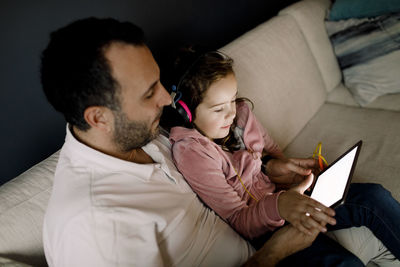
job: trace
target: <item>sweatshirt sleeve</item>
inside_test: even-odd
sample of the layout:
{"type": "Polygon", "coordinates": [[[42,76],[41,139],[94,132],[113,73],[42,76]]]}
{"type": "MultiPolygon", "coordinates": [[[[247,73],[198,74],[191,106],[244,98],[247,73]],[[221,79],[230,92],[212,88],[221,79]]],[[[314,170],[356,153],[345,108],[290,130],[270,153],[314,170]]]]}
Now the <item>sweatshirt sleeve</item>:
{"type": "Polygon", "coordinates": [[[261,124],[256,117],[249,107],[246,103],[243,102],[238,104],[238,124],[242,126],[245,130],[244,135],[246,146],[251,148],[256,151],[260,150],[265,152],[270,155],[276,158],[280,158],[284,157],[283,153],[279,146],[272,138],[266,130],[261,124]]]}
{"type": "MultiPolygon", "coordinates": [[[[192,188],[202,200],[206,204],[231,225],[235,229],[245,237],[251,239],[274,229],[279,226],[283,225],[284,221],[279,214],[277,206],[277,199],[280,193],[275,193],[267,194],[257,202],[240,196],[238,192],[228,183],[223,170],[224,160],[218,152],[212,145],[202,144],[195,140],[184,139],[173,144],[173,158],[176,165],[192,188]]],[[[242,190],[240,183],[239,188],[242,190]]]]}

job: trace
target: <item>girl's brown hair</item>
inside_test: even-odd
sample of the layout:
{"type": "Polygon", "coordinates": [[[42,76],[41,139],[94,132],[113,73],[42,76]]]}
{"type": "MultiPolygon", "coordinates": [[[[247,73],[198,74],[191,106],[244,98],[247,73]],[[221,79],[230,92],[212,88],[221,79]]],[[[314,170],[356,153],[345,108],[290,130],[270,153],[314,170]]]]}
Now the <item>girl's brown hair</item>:
{"type": "MultiPolygon", "coordinates": [[[[212,84],[224,78],[230,74],[234,74],[233,67],[233,59],[226,55],[218,51],[211,51],[202,54],[197,57],[182,74],[177,85],[177,90],[182,92],[182,99],[187,105],[192,113],[192,123],[195,119],[195,111],[198,105],[202,102],[207,91],[212,84]]],[[[236,118],[231,127],[228,135],[225,138],[213,140],[225,150],[231,152],[238,149],[239,142],[235,138],[233,130],[236,126],[236,118]]],[[[184,65],[184,57],[178,57],[175,62],[175,66],[184,65]]],[[[253,103],[247,98],[237,98],[235,102],[249,101],[253,107],[253,103]]],[[[197,129],[193,122],[191,125],[184,125],[187,127],[192,127],[197,129]]],[[[196,52],[188,50],[186,53],[194,53],[196,52]]]]}
{"type": "MultiPolygon", "coordinates": [[[[197,57],[185,71],[178,82],[177,87],[178,91],[182,92],[182,99],[192,112],[192,121],[195,121],[195,111],[198,105],[202,102],[209,87],[214,83],[224,78],[230,74],[233,74],[233,60],[229,57],[218,51],[212,51],[201,54],[197,57]]],[[[185,65],[183,57],[179,57],[175,62],[175,65],[185,65]]],[[[189,50],[187,53],[196,53],[189,50]]]]}

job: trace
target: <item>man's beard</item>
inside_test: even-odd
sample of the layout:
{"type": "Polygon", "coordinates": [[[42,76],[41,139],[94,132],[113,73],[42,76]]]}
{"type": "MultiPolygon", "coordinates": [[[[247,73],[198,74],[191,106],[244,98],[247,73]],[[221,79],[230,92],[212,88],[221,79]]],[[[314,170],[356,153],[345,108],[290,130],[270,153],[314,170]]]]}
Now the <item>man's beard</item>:
{"type": "MultiPolygon", "coordinates": [[[[144,121],[132,121],[127,118],[126,114],[120,111],[113,112],[115,117],[113,142],[118,146],[120,151],[125,152],[131,151],[133,149],[139,148],[145,145],[154,139],[159,135],[159,126],[154,130],[151,129],[152,123],[149,125],[144,121]]],[[[161,112],[157,118],[157,119],[161,116],[161,112]]]]}

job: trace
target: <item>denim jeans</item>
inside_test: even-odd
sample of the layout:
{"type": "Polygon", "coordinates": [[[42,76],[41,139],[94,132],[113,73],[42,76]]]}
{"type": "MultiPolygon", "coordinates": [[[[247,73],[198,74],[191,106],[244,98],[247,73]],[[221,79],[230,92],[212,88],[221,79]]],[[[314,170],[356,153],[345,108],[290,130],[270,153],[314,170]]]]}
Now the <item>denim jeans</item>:
{"type": "Polygon", "coordinates": [[[400,204],[392,196],[390,192],[378,184],[352,184],[349,191],[345,204],[339,206],[336,210],[337,215],[335,217],[337,221],[337,225],[330,227],[329,230],[348,228],[352,226],[367,226],[374,234],[391,252],[396,258],[400,259],[400,204]]]}
{"type": "MultiPolygon", "coordinates": [[[[336,208],[336,215],[337,225],[328,227],[328,231],[348,228],[354,226],[367,226],[374,234],[391,252],[395,256],[400,260],[400,205],[391,195],[391,193],[378,184],[351,184],[346,200],[344,204],[336,208]]],[[[290,256],[282,261],[278,266],[363,266],[363,263],[355,256],[346,250],[338,244],[321,233],[311,246],[290,256]]]]}

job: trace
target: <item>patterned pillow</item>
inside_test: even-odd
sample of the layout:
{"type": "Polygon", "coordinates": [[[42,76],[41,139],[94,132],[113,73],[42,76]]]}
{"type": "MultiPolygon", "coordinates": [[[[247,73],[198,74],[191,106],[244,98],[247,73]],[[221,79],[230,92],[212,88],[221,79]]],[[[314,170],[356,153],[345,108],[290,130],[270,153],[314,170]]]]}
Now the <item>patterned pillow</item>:
{"type": "Polygon", "coordinates": [[[374,17],[400,11],[400,0],[335,0],[330,11],[329,16],[329,20],[342,20],[352,18],[357,18],[374,17]]]}
{"type": "Polygon", "coordinates": [[[326,27],[336,55],[343,74],[344,84],[349,88],[355,99],[362,107],[374,101],[379,96],[390,93],[400,93],[400,13],[376,17],[369,19],[353,19],[338,21],[326,21],[326,27]]]}

